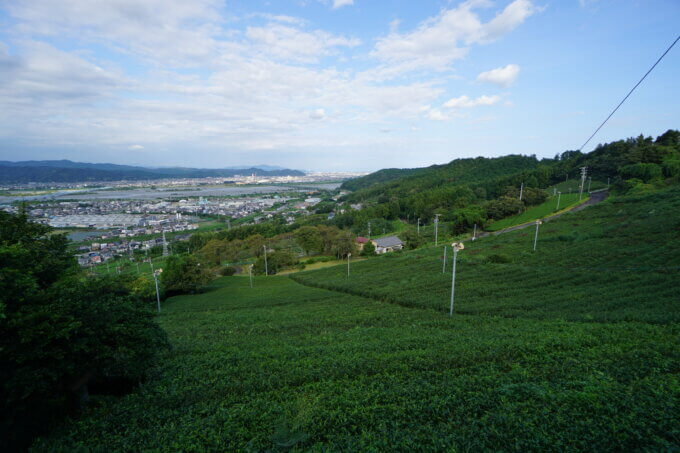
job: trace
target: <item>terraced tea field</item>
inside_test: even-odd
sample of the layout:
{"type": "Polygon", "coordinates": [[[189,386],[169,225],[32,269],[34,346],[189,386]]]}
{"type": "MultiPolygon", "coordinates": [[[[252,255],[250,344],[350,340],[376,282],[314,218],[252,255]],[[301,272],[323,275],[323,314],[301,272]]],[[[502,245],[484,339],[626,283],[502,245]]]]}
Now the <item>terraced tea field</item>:
{"type": "MultiPolygon", "coordinates": [[[[456,313],[590,321],[635,321],[666,323],[680,321],[680,191],[675,189],[646,196],[611,199],[581,211],[567,214],[540,227],[537,250],[533,251],[535,227],[466,242],[466,248],[458,254],[456,296],[456,313]]],[[[431,247],[413,252],[384,255],[352,266],[352,274],[348,279],[345,268],[339,267],[295,274],[294,278],[301,283],[397,303],[402,305],[448,311],[451,285],[451,249],[449,245],[447,272],[442,274],[443,247],[431,247]]]]}
{"type": "Polygon", "coordinates": [[[169,298],[159,319],[174,345],[156,367],[155,376],[132,394],[119,398],[93,395],[92,403],[77,421],[71,421],[33,446],[34,451],[527,451],[588,451],[674,450],[679,448],[680,363],[677,285],[678,281],[679,193],[675,191],[637,199],[613,200],[542,226],[538,251],[532,253],[533,229],[469,243],[460,254],[457,316],[447,316],[449,273],[441,275],[440,248],[374,258],[354,265],[349,280],[344,265],[295,275],[307,285],[326,285],[342,292],[304,286],[285,276],[257,277],[251,290],[245,277],[227,277],[216,280],[205,294],[169,298]],[[510,256],[509,263],[486,263],[492,254],[510,256]],[[346,293],[366,293],[369,298],[346,293]]]}

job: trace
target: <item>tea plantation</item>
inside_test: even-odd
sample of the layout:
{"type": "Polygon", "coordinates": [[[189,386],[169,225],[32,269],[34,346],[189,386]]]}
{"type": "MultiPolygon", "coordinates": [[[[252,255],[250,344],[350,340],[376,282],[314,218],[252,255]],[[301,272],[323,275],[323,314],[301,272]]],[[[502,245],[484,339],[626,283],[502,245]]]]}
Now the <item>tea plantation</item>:
{"type": "MultiPolygon", "coordinates": [[[[465,242],[465,249],[458,254],[455,310],[459,314],[476,314],[587,321],[638,321],[663,324],[680,321],[680,190],[674,189],[647,195],[613,198],[578,212],[570,213],[540,226],[537,249],[533,251],[535,227],[465,242]]],[[[345,268],[339,267],[297,274],[294,279],[303,283],[406,305],[448,312],[451,283],[451,248],[449,243],[447,272],[442,274],[443,247],[432,247],[412,252],[390,254],[355,264],[348,279],[345,268]]]]}
{"type": "Polygon", "coordinates": [[[174,346],[155,371],[155,377],[126,397],[95,396],[87,411],[33,446],[33,451],[482,451],[585,451],[677,450],[680,446],[679,317],[680,192],[676,190],[648,196],[614,199],[541,226],[537,252],[532,252],[533,228],[468,243],[459,256],[456,316],[447,316],[450,266],[442,276],[441,247],[356,262],[348,279],[345,265],[295,275],[305,286],[287,277],[258,277],[251,289],[246,278],[224,276],[203,294],[169,298],[159,319],[174,346]],[[342,292],[308,286],[325,286],[342,292]]]}

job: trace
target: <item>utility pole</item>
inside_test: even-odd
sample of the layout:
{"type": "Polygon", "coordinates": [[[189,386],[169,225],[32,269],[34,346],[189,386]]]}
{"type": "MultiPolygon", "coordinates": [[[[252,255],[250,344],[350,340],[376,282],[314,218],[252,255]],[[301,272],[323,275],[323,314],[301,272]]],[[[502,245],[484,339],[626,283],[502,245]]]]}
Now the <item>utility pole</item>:
{"type": "Polygon", "coordinates": [[[168,247],[165,235],[165,231],[162,232],[163,244],[163,256],[168,256],[168,247]]]}
{"type": "Polygon", "coordinates": [[[267,256],[267,252],[266,245],[263,245],[264,252],[265,270],[265,275],[268,275],[268,271],[267,256]]]}
{"type": "Polygon", "coordinates": [[[557,190],[555,186],[554,189],[553,196],[555,196],[557,192],[557,190]]]}
{"type": "Polygon", "coordinates": [[[537,241],[538,233],[540,224],[542,224],[543,223],[539,220],[537,220],[536,223],[536,227],[534,243],[533,250],[536,251],[537,241]]]}
{"type": "Polygon", "coordinates": [[[587,167],[583,166],[585,167],[581,167],[581,182],[579,194],[579,201],[581,200],[585,182],[587,170],[587,167]]]}
{"type": "Polygon", "coordinates": [[[158,280],[158,276],[162,273],[162,269],[158,269],[158,270],[153,272],[154,282],[155,280],[155,286],[157,298],[157,310],[159,314],[161,311],[160,298],[159,293],[158,280]]]}
{"type": "Polygon", "coordinates": [[[250,287],[251,289],[253,286],[252,272],[253,264],[250,264],[249,269],[250,287]]]}
{"type": "Polygon", "coordinates": [[[370,238],[371,234],[371,224],[369,220],[368,225],[368,238],[370,238]]]}
{"type": "Polygon", "coordinates": [[[588,180],[588,193],[590,194],[591,183],[592,181],[592,177],[589,177],[588,180]]]}
{"type": "Polygon", "coordinates": [[[139,275],[140,274],[139,263],[137,262],[135,262],[137,270],[137,274],[139,275]]]}
{"type": "Polygon", "coordinates": [[[445,245],[444,247],[443,264],[442,272],[444,275],[445,271],[447,258],[447,249],[445,245]]]}
{"type": "Polygon", "coordinates": [[[523,188],[524,184],[522,181],[521,185],[519,199],[521,202],[523,195],[523,188]]]}
{"type": "Polygon", "coordinates": [[[349,278],[350,274],[350,257],[352,256],[351,253],[348,253],[347,258],[347,275],[349,278]]]}
{"type": "Polygon", "coordinates": [[[454,307],[455,284],[456,270],[457,255],[458,251],[464,249],[464,245],[461,241],[460,243],[452,243],[453,253],[453,259],[452,280],[451,289],[450,312],[450,316],[452,316],[454,307]]]}
{"type": "Polygon", "coordinates": [[[558,192],[558,198],[557,203],[556,210],[559,210],[560,200],[561,196],[561,192],[558,192]]]}
{"type": "Polygon", "coordinates": [[[477,226],[475,222],[474,226],[473,233],[472,241],[476,240],[476,230],[477,226]]]}
{"type": "Polygon", "coordinates": [[[417,221],[417,234],[420,235],[420,220],[422,219],[418,218],[417,221]]]}
{"type": "Polygon", "coordinates": [[[609,189],[610,183],[610,179],[608,176],[607,181],[607,189],[609,189]]]}
{"type": "Polygon", "coordinates": [[[435,214],[434,224],[435,230],[435,247],[438,243],[438,228],[439,218],[440,214],[435,214]]]}

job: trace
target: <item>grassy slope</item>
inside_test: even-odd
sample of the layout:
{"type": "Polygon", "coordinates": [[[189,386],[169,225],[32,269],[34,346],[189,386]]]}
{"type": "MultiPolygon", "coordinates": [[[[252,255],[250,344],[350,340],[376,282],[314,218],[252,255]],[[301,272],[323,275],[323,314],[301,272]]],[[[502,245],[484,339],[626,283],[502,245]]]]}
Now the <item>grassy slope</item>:
{"type": "MultiPolygon", "coordinates": [[[[516,225],[543,218],[554,213],[558,212],[557,205],[557,197],[550,197],[548,200],[541,204],[530,208],[520,214],[494,222],[485,229],[488,231],[498,231],[511,226],[516,225]]],[[[577,192],[573,194],[561,194],[560,200],[559,211],[574,205],[579,202],[579,196],[577,192]]],[[[587,195],[582,198],[583,201],[587,200],[587,195]]]]}
{"type": "MultiPolygon", "coordinates": [[[[307,450],[497,450],[528,451],[678,449],[679,356],[677,315],[679,302],[657,291],[655,299],[631,305],[618,293],[606,298],[606,307],[581,303],[596,283],[580,271],[565,277],[563,265],[588,244],[592,254],[571,265],[590,266],[604,260],[605,251],[614,254],[608,265],[622,267],[632,260],[632,247],[609,249],[622,242],[636,246],[641,229],[674,228],[675,233],[649,241],[654,246],[665,241],[666,250],[637,247],[638,264],[653,267],[678,265],[678,215],[658,215],[660,207],[670,208],[680,202],[677,191],[638,203],[610,202],[548,225],[537,255],[518,251],[528,249],[532,237],[525,232],[511,233],[509,237],[487,238],[461,251],[459,305],[460,312],[513,316],[447,316],[434,310],[414,308],[300,285],[285,277],[258,277],[252,290],[244,277],[222,278],[205,294],[172,298],[165,305],[160,319],[174,346],[158,368],[156,377],[132,394],[120,399],[96,399],[84,415],[35,446],[35,451],[74,450],[77,446],[106,451],[160,451],[307,450]],[[482,255],[514,251],[520,262],[485,266],[482,255]],[[583,232],[567,243],[558,239],[565,228],[579,226],[583,232]],[[487,293],[471,280],[486,274],[487,293]],[[593,322],[591,318],[619,320],[626,317],[635,321],[608,323],[593,322]],[[590,322],[566,321],[558,318],[583,319],[590,322]]],[[[351,280],[333,275],[344,266],[301,274],[307,279],[380,295],[382,286],[396,281],[396,302],[438,308],[447,303],[447,285],[434,279],[419,287],[419,281],[442,270],[433,249],[356,263],[351,280]]],[[[633,295],[638,298],[662,285],[678,284],[676,274],[648,273],[633,295]]]]}
{"type": "MultiPolygon", "coordinates": [[[[639,197],[612,199],[576,213],[569,213],[540,227],[537,253],[532,252],[534,227],[466,243],[466,249],[459,254],[457,281],[457,310],[461,313],[603,321],[636,320],[661,323],[680,320],[680,231],[680,190],[676,189],[639,197]],[[512,260],[506,264],[487,263],[489,255],[501,255],[512,260]]],[[[352,277],[348,280],[341,267],[296,274],[296,279],[304,283],[376,298],[411,306],[431,308],[442,311],[448,310],[450,293],[450,273],[442,274],[442,248],[430,247],[413,252],[387,255],[355,264],[352,277]]]]}

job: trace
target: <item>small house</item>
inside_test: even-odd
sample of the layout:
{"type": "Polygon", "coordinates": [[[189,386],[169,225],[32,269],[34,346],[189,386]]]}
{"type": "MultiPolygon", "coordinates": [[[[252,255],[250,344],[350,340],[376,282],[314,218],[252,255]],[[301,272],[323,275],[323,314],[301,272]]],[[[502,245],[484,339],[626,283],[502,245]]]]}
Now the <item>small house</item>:
{"type": "Polygon", "coordinates": [[[383,254],[385,253],[403,249],[403,242],[396,236],[390,236],[386,237],[375,239],[371,241],[375,247],[376,254],[383,254]]]}

